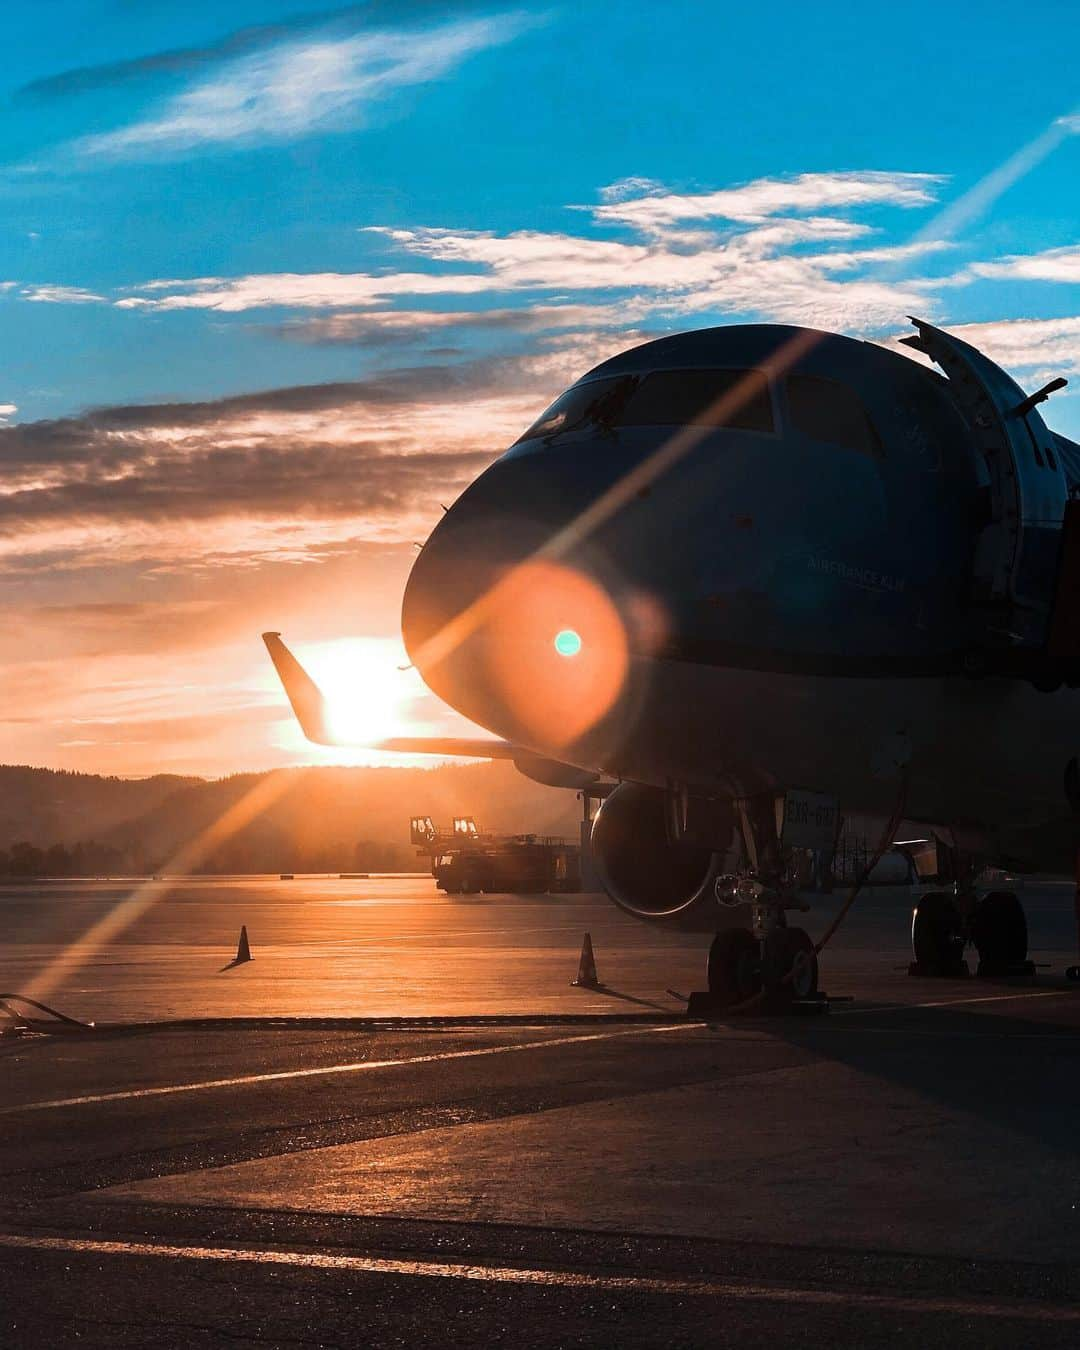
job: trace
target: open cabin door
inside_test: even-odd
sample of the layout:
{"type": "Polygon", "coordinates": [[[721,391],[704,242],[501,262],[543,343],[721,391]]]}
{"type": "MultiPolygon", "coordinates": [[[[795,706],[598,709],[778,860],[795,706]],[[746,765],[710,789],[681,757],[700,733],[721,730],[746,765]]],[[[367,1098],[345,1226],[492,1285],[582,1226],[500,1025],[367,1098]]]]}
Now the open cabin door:
{"type": "Polygon", "coordinates": [[[989,493],[990,515],[980,537],[974,561],[976,631],[971,634],[973,666],[981,660],[986,670],[1042,676],[1051,661],[1049,647],[1059,575],[1069,487],[1053,436],[1034,406],[1046,391],[1029,398],[1003,369],[971,345],[913,317],[918,333],[902,341],[930,356],[948,376],[950,388],[981,452],[978,467],[989,493]]]}

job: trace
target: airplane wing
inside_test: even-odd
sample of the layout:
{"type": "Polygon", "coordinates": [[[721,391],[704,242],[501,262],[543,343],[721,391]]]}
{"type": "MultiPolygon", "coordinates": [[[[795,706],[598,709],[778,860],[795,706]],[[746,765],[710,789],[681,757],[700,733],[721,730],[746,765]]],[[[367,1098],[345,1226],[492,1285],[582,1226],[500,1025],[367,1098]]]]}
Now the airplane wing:
{"type": "MultiPolygon", "coordinates": [[[[364,743],[367,748],[392,752],[512,760],[521,772],[537,781],[553,786],[584,787],[596,781],[598,774],[536,755],[522,746],[492,738],[396,736],[364,743]]],[[[262,638],[305,737],[316,744],[334,746],[353,744],[334,734],[323,693],[284,643],[279,632],[265,632],[262,638]]]]}

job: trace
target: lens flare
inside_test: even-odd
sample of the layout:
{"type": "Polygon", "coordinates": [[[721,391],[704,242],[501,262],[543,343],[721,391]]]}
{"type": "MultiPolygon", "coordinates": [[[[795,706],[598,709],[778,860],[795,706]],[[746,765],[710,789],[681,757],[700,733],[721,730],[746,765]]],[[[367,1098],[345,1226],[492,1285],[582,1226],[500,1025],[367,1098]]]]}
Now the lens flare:
{"type": "Polygon", "coordinates": [[[582,646],[581,636],[573,629],[561,629],[554,639],[554,648],[562,657],[573,657],[580,653],[582,646]]]}
{"type": "Polygon", "coordinates": [[[486,598],[484,621],[477,635],[477,654],[483,668],[482,683],[493,691],[514,722],[507,730],[528,743],[552,747],[568,745],[611,713],[625,689],[630,663],[626,628],[614,602],[600,583],[574,568],[545,561],[531,561],[514,568],[493,587],[486,598]]]}

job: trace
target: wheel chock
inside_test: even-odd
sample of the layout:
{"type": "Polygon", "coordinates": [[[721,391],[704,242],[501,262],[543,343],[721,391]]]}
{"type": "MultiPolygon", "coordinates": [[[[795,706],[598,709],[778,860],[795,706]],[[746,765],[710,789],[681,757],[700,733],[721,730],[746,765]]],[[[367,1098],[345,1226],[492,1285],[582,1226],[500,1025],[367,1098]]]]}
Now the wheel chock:
{"type": "Polygon", "coordinates": [[[726,1013],[728,1006],[717,999],[708,991],[692,991],[687,998],[686,1017],[691,1020],[714,1020],[722,1016],[726,1013]]]}
{"type": "Polygon", "coordinates": [[[781,994],[770,997],[760,994],[754,996],[743,1004],[731,1004],[722,1002],[708,991],[694,991],[689,996],[686,1012],[689,1021],[715,1021],[732,1017],[756,1016],[760,1017],[793,1016],[810,1016],[828,1013],[832,1002],[850,1001],[845,999],[832,999],[821,990],[805,998],[794,998],[781,994]]]}
{"type": "Polygon", "coordinates": [[[911,962],[908,967],[909,976],[917,977],[956,978],[964,979],[970,977],[971,972],[966,960],[962,959],[954,963],[941,964],[915,961],[911,962]]]}
{"type": "Polygon", "coordinates": [[[1035,977],[1037,972],[1035,963],[1029,959],[1021,962],[999,962],[980,960],[977,966],[976,973],[978,978],[1035,977]]]}
{"type": "Polygon", "coordinates": [[[599,988],[599,983],[591,939],[590,932],[584,934],[577,976],[570,983],[572,987],[580,987],[594,989],[599,988]]]}

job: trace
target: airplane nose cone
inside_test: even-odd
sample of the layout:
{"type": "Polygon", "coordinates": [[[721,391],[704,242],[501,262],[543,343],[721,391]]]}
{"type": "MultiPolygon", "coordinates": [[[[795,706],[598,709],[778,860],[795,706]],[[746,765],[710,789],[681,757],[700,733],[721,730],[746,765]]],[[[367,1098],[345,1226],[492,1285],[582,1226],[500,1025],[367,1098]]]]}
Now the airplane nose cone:
{"type": "Polygon", "coordinates": [[[504,736],[538,748],[556,749],[570,744],[609,714],[618,702],[627,678],[629,650],[626,626],[611,587],[600,580],[596,563],[565,547],[563,532],[585,504],[544,474],[543,479],[512,462],[496,464],[442,519],[416,560],[403,598],[402,631],[408,654],[431,689],[463,714],[504,736]]]}

